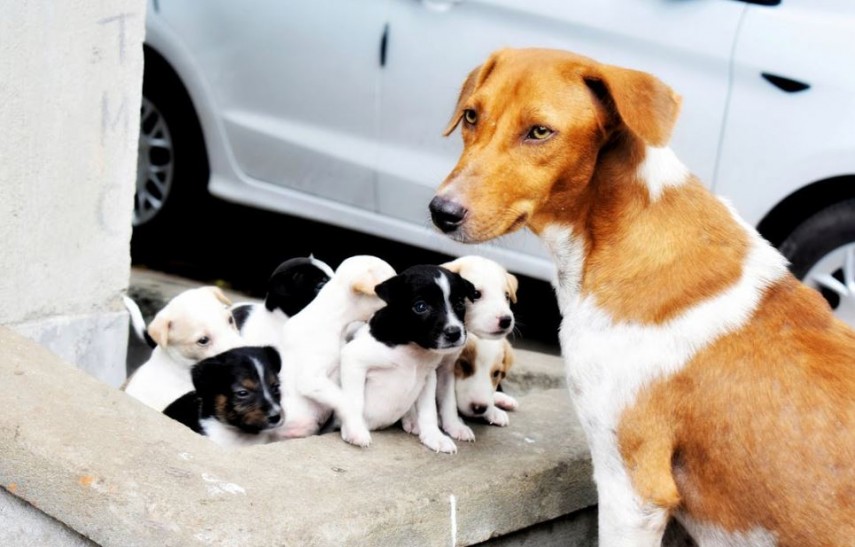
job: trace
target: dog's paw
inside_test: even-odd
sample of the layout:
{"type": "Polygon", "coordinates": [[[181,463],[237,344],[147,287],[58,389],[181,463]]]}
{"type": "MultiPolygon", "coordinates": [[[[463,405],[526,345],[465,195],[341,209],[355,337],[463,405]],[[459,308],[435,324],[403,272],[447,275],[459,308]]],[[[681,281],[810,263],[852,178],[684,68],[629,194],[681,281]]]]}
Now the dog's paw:
{"type": "Polygon", "coordinates": [[[342,425],[341,432],[341,436],[343,440],[351,444],[362,447],[368,447],[371,443],[371,436],[369,430],[363,426],[342,425]]]}
{"type": "Polygon", "coordinates": [[[435,452],[440,452],[452,454],[457,453],[457,447],[451,438],[447,436],[437,429],[435,432],[420,435],[420,442],[435,452]]]}
{"type": "Polygon", "coordinates": [[[458,422],[449,424],[448,426],[443,425],[443,428],[447,434],[454,439],[467,442],[475,442],[475,435],[471,428],[461,421],[458,422]]]}
{"type": "Polygon", "coordinates": [[[516,399],[502,392],[494,392],[494,404],[499,408],[508,411],[515,411],[518,407],[518,403],[516,399]]]}
{"type": "Polygon", "coordinates": [[[492,407],[485,413],[484,418],[489,424],[497,426],[504,427],[509,424],[509,416],[505,411],[495,407],[492,407]]]}
{"type": "Polygon", "coordinates": [[[416,418],[408,414],[403,417],[401,421],[404,431],[410,434],[415,435],[419,435],[420,431],[417,420],[416,418]]]}

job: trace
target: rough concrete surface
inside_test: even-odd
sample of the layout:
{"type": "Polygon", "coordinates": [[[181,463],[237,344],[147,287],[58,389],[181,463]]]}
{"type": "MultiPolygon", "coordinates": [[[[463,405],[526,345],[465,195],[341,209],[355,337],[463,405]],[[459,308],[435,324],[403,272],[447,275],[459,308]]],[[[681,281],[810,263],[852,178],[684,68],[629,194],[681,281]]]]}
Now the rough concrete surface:
{"type": "Polygon", "coordinates": [[[79,547],[94,547],[94,543],[10,493],[6,490],[0,488],[0,545],[8,547],[43,547],[50,546],[79,547]]]}
{"type": "Polygon", "coordinates": [[[590,507],[595,503],[589,455],[565,389],[537,390],[520,397],[520,406],[507,429],[475,424],[476,443],[460,443],[457,455],[435,454],[398,428],[373,433],[374,443],[368,450],[351,447],[334,434],[240,449],[224,449],[67,364],[39,346],[5,328],[0,328],[0,346],[5,357],[0,366],[5,411],[0,416],[0,485],[72,529],[102,545],[444,545],[477,543],[590,507]]]}

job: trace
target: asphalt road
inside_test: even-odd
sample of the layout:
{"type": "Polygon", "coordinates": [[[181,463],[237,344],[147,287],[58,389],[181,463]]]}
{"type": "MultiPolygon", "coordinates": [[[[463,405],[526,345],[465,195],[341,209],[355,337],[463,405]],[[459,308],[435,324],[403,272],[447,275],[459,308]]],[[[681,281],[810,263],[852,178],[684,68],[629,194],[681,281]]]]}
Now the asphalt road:
{"type": "MultiPolygon", "coordinates": [[[[211,283],[258,298],[263,298],[268,277],[281,262],[289,258],[311,254],[335,268],[343,259],[356,254],[371,254],[385,259],[398,271],[415,264],[439,264],[453,257],[303,219],[241,206],[206,197],[175,227],[161,234],[144,238],[135,231],[131,246],[132,264],[204,283],[211,283]]],[[[519,276],[518,302],[514,307],[517,327],[511,342],[535,350],[558,354],[557,333],[560,317],[552,288],[548,283],[524,276],[519,276]]]]}

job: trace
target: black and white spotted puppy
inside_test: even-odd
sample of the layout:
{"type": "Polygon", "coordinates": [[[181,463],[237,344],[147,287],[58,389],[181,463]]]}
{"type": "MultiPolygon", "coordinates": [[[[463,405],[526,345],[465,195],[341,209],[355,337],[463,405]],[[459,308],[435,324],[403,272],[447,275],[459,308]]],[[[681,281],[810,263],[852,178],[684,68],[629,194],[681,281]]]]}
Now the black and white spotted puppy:
{"type": "Polygon", "coordinates": [[[439,266],[419,265],[410,268],[376,286],[375,291],[386,304],[354,336],[342,349],[340,372],[344,402],[336,411],[343,440],[356,445],[368,446],[372,440],[369,431],[389,427],[412,411],[421,442],[436,452],[456,453],[456,444],[438,428],[436,402],[436,370],[445,354],[458,352],[466,340],[465,319],[466,299],[473,300],[475,287],[459,275],[439,266]]]}
{"type": "Polygon", "coordinates": [[[193,366],[191,373],[195,390],[184,395],[164,409],[164,414],[186,425],[197,432],[224,446],[241,446],[267,443],[272,440],[271,432],[283,423],[278,374],[281,368],[279,352],[271,346],[257,347],[239,347],[206,359],[193,366]]]}
{"type": "Polygon", "coordinates": [[[284,323],[303,309],[315,298],[320,290],[333,277],[333,271],[330,266],[310,255],[309,257],[297,257],[282,262],[271,275],[268,281],[264,303],[238,303],[232,306],[231,310],[240,333],[248,345],[257,345],[278,344],[281,337],[284,323]]]}

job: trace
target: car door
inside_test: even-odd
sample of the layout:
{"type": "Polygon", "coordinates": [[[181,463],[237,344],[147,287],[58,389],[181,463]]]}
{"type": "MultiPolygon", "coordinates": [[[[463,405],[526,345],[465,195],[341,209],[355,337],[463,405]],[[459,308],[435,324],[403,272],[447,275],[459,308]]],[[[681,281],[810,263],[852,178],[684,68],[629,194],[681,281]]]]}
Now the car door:
{"type": "Polygon", "coordinates": [[[234,165],[251,180],[290,189],[369,210],[374,210],[374,162],[376,158],[376,109],[378,97],[379,48],[385,22],[386,0],[355,2],[348,0],[313,0],[309,2],[266,0],[239,2],[231,0],[167,0],[159,2],[162,16],[182,39],[209,89],[234,165]]]}
{"type": "MultiPolygon", "coordinates": [[[[493,50],[503,47],[547,47],[573,50],[603,62],[631,67],[656,74],[683,96],[683,105],[672,143],[677,155],[708,184],[712,184],[728,93],[730,53],[745,4],[734,0],[688,1],[666,0],[530,0],[523,2],[508,0],[399,0],[390,4],[387,62],[382,71],[378,175],[378,209],[382,213],[429,228],[427,206],[435,190],[454,165],[463,146],[457,133],[446,139],[440,135],[453,110],[461,84],[471,69],[482,63],[493,50]]],[[[485,254],[500,256],[507,266],[521,273],[544,277],[546,260],[533,264],[526,256],[545,257],[545,249],[527,232],[507,237],[482,249],[485,254]]],[[[446,248],[465,253],[449,241],[446,248]]]]}

